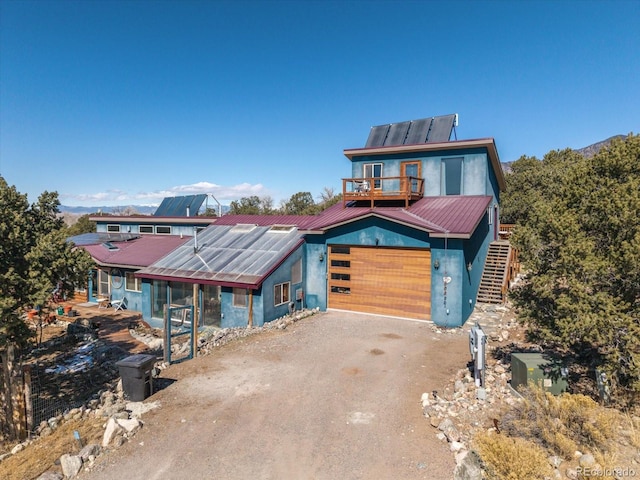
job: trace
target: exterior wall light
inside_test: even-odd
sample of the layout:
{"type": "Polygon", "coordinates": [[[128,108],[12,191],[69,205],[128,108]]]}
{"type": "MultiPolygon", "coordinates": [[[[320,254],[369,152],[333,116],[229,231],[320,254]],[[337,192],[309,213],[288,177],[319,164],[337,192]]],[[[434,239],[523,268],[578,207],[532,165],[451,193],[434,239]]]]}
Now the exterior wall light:
{"type": "Polygon", "coordinates": [[[323,262],[324,260],[324,256],[323,252],[320,252],[319,256],[318,258],[319,262],[323,262]]]}
{"type": "Polygon", "coordinates": [[[469,272],[472,270],[472,266],[473,267],[471,262],[470,261],[467,265],[467,269],[469,272]]]}
{"type": "Polygon", "coordinates": [[[434,269],[438,270],[440,267],[440,263],[438,259],[435,259],[434,263],[433,264],[434,269]]]}

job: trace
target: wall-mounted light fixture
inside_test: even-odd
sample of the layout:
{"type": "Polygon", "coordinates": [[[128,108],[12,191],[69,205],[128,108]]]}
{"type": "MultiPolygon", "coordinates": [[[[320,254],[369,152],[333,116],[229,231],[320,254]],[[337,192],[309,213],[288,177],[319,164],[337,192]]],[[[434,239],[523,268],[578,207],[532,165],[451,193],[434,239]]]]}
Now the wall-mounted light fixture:
{"type": "Polygon", "coordinates": [[[440,264],[439,259],[435,259],[435,260],[433,264],[434,269],[438,270],[440,268],[440,264]]]}
{"type": "Polygon", "coordinates": [[[472,266],[473,267],[471,262],[470,261],[467,265],[467,269],[469,272],[472,270],[472,266]]]}
{"type": "Polygon", "coordinates": [[[324,260],[324,256],[323,252],[320,252],[319,256],[318,258],[319,262],[323,262],[324,260]]]}

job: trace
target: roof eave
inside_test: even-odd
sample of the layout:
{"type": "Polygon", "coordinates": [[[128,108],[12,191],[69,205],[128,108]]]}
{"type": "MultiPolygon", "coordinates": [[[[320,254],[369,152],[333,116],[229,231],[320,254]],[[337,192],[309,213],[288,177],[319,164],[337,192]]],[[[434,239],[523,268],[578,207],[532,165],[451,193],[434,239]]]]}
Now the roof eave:
{"type": "Polygon", "coordinates": [[[258,283],[247,283],[223,281],[209,280],[194,278],[175,277],[175,276],[155,274],[135,274],[135,278],[140,278],[153,280],[172,281],[178,280],[182,283],[197,284],[203,284],[212,285],[235,288],[246,288],[255,290],[259,288],[262,282],[258,283]]]}

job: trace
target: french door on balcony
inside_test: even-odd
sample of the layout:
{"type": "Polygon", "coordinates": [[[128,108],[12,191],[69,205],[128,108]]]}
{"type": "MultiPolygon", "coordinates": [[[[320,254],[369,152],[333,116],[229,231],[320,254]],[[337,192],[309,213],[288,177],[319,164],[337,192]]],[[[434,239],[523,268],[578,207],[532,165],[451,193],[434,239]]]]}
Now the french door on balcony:
{"type": "MultiPolygon", "coordinates": [[[[418,178],[421,178],[421,161],[407,161],[401,163],[401,177],[413,177],[411,181],[411,192],[417,192],[419,188],[418,178]]],[[[404,188],[401,190],[405,191],[408,189],[404,188]]]]}

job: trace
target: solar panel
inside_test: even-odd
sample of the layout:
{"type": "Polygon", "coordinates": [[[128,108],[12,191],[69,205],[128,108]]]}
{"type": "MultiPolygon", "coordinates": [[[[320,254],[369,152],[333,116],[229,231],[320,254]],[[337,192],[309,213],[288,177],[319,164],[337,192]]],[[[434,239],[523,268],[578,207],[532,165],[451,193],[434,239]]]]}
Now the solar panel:
{"type": "Polygon", "coordinates": [[[385,125],[375,126],[371,128],[370,134],[366,143],[365,148],[383,146],[390,127],[389,123],[385,125]]]}
{"type": "Polygon", "coordinates": [[[432,127],[428,137],[427,142],[448,142],[450,138],[453,127],[454,120],[456,115],[454,114],[434,117],[432,127]]]}
{"type": "Polygon", "coordinates": [[[191,195],[176,197],[165,197],[156,211],[155,211],[154,216],[159,216],[180,217],[187,216],[187,208],[188,206],[190,216],[195,216],[207,197],[206,193],[205,194],[191,195]]]}
{"type": "Polygon", "coordinates": [[[384,145],[387,146],[400,145],[404,144],[405,139],[409,128],[411,124],[410,120],[403,122],[391,124],[384,145]]]}
{"type": "Polygon", "coordinates": [[[412,121],[406,138],[404,144],[408,145],[413,144],[418,144],[425,143],[427,140],[428,133],[432,122],[432,118],[421,119],[412,121]]]}

